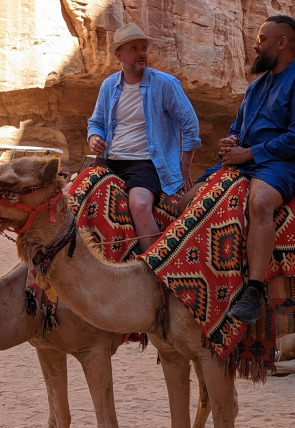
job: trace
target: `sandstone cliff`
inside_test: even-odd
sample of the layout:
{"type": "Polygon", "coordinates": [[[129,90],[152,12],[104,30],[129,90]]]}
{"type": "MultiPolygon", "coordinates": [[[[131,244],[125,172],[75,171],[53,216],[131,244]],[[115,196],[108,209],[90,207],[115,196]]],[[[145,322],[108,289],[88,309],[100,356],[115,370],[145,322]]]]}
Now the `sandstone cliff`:
{"type": "Polygon", "coordinates": [[[149,66],[173,74],[179,78],[199,117],[203,147],[196,153],[194,161],[194,176],[216,161],[216,146],[219,138],[225,136],[251,78],[248,72],[254,56],[253,45],[259,27],[268,16],[279,14],[293,15],[295,11],[294,0],[171,0],[2,0],[0,6],[1,27],[0,48],[0,143],[62,147],[67,157],[69,150],[69,164],[71,172],[76,171],[85,153],[89,153],[86,141],[87,118],[91,115],[102,80],[120,68],[116,60],[108,52],[108,46],[112,41],[115,30],[127,22],[136,21],[154,41],[150,54],[149,66]]]}

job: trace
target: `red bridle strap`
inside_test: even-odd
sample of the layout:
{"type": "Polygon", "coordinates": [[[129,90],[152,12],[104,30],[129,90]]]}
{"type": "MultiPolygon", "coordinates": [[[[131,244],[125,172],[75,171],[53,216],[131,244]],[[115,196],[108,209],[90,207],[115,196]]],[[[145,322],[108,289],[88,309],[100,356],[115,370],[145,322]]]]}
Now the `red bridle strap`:
{"type": "Polygon", "coordinates": [[[55,214],[55,208],[57,203],[63,195],[63,191],[61,189],[58,194],[52,198],[47,202],[39,205],[33,206],[28,205],[20,203],[11,204],[4,199],[0,199],[0,205],[28,212],[29,216],[25,224],[21,229],[17,231],[12,229],[7,229],[18,234],[22,234],[29,229],[33,222],[35,217],[36,213],[46,210],[49,210],[50,222],[52,223],[56,223],[55,214]]]}

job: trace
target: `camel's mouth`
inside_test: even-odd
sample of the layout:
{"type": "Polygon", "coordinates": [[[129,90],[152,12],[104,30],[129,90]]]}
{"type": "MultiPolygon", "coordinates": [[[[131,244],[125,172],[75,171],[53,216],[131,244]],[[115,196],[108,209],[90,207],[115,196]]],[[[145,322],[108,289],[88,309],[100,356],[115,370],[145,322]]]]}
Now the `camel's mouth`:
{"type": "MultiPolygon", "coordinates": [[[[20,225],[24,220],[24,216],[18,217],[18,212],[13,210],[12,210],[16,201],[11,202],[10,200],[9,203],[6,199],[2,198],[0,198],[0,233],[2,233],[2,235],[5,230],[13,229],[11,230],[17,230],[20,226],[20,225]]],[[[25,214],[26,218],[27,214],[25,214]]]]}
{"type": "Polygon", "coordinates": [[[18,195],[15,194],[10,192],[6,189],[3,191],[6,193],[1,193],[2,189],[0,187],[0,232],[3,233],[3,231],[13,226],[15,226],[15,221],[12,215],[10,218],[10,214],[9,210],[14,207],[14,204],[18,203],[19,199],[18,195]]]}
{"type": "Polygon", "coordinates": [[[18,233],[18,231],[23,223],[23,221],[20,222],[19,220],[15,219],[8,218],[4,217],[0,217],[0,234],[4,235],[6,231],[15,232],[13,233],[18,233]]]}
{"type": "Polygon", "coordinates": [[[2,233],[10,226],[9,224],[9,220],[6,218],[0,217],[0,233],[2,233]]]}

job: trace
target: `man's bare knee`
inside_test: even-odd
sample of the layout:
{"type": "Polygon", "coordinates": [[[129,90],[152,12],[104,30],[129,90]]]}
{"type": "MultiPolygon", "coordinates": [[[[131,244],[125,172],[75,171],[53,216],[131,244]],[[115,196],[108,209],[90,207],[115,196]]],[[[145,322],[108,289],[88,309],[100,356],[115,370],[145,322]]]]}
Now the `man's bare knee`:
{"type": "Polygon", "coordinates": [[[131,214],[133,218],[148,217],[152,215],[153,204],[155,199],[155,195],[147,189],[143,188],[132,188],[129,192],[129,207],[131,214]]]}
{"type": "Polygon", "coordinates": [[[131,214],[133,218],[142,218],[149,217],[151,214],[152,216],[152,207],[153,207],[151,203],[146,201],[140,200],[142,201],[133,201],[129,206],[131,214]]]}
{"type": "Polygon", "coordinates": [[[260,199],[254,199],[256,200],[252,200],[249,204],[249,212],[250,222],[254,220],[254,219],[262,221],[270,216],[274,216],[273,215],[274,210],[270,207],[271,206],[263,201],[258,200],[260,199]]]}
{"type": "Polygon", "coordinates": [[[260,180],[256,179],[252,179],[250,187],[249,206],[250,219],[254,217],[263,221],[263,219],[273,215],[274,211],[283,203],[282,197],[278,191],[268,184],[260,180]]]}

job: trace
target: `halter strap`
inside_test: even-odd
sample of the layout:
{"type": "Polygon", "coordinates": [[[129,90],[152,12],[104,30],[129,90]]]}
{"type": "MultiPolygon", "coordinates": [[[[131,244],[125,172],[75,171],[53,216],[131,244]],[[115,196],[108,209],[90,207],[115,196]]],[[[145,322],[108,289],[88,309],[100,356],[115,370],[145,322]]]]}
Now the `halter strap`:
{"type": "Polygon", "coordinates": [[[46,210],[49,210],[50,222],[52,223],[56,223],[55,212],[55,208],[57,203],[63,195],[63,191],[61,189],[58,194],[49,200],[49,201],[39,205],[32,206],[20,203],[16,203],[12,204],[8,202],[4,199],[0,198],[0,205],[28,212],[29,216],[25,224],[21,229],[17,231],[13,229],[7,228],[7,230],[14,232],[20,235],[29,229],[33,222],[35,217],[36,213],[46,210]]]}
{"type": "Polygon", "coordinates": [[[62,238],[54,245],[44,248],[36,253],[33,258],[34,271],[41,275],[45,275],[53,259],[56,255],[60,251],[70,242],[71,242],[68,253],[68,255],[71,259],[73,257],[76,245],[76,235],[77,231],[76,224],[76,220],[74,216],[71,224],[68,229],[66,234],[62,236],[62,238]]]}
{"type": "Polygon", "coordinates": [[[47,183],[43,183],[39,185],[28,187],[24,187],[26,188],[21,187],[17,189],[13,190],[5,189],[1,187],[0,190],[0,197],[2,197],[2,195],[5,199],[5,195],[12,195],[10,194],[19,195],[26,195],[33,192],[33,191],[41,189],[50,185],[53,182],[49,182],[47,183]]]}

